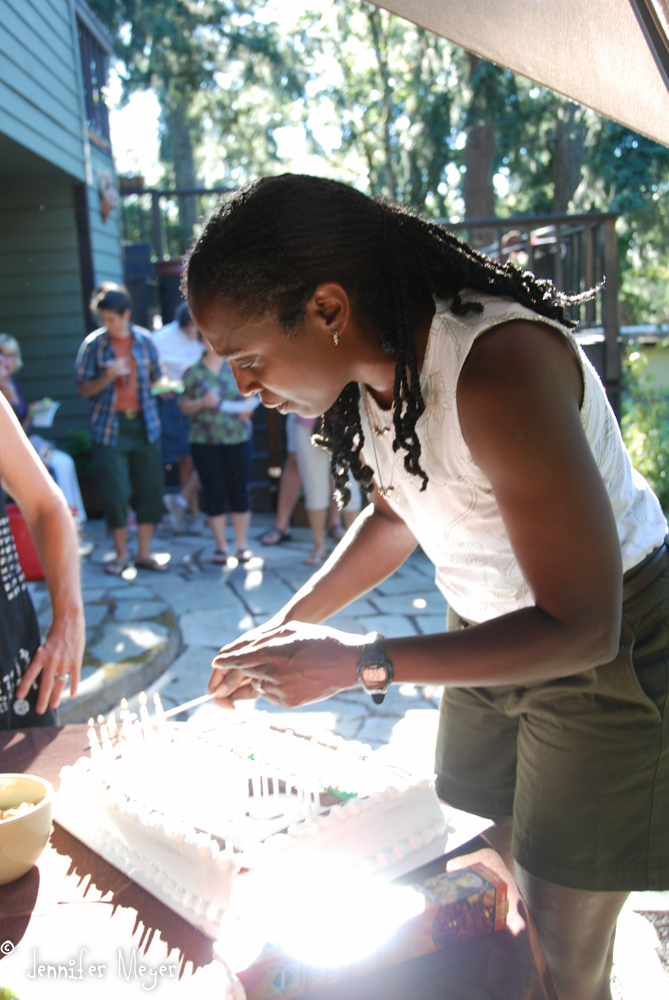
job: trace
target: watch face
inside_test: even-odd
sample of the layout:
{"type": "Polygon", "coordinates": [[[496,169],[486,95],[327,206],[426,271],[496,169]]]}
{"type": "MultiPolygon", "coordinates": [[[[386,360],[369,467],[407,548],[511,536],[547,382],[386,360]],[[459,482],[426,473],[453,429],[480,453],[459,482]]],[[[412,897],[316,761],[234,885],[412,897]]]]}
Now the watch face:
{"type": "Polygon", "coordinates": [[[369,690],[374,690],[386,688],[388,680],[388,672],[386,666],[381,666],[369,665],[362,668],[360,672],[360,678],[364,685],[369,690]]]}

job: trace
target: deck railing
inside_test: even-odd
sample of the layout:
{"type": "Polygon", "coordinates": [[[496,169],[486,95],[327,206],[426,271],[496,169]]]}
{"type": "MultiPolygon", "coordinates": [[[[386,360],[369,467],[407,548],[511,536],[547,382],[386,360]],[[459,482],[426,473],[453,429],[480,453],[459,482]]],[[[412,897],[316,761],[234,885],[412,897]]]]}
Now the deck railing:
{"type": "Polygon", "coordinates": [[[580,320],[577,337],[599,372],[615,411],[619,414],[621,369],[620,335],[618,311],[618,277],[616,213],[588,213],[579,215],[561,214],[472,219],[457,223],[443,222],[451,231],[494,259],[504,262],[511,260],[542,278],[550,278],[560,291],[577,294],[601,285],[594,300],[569,309],[571,317],[580,320]]]}

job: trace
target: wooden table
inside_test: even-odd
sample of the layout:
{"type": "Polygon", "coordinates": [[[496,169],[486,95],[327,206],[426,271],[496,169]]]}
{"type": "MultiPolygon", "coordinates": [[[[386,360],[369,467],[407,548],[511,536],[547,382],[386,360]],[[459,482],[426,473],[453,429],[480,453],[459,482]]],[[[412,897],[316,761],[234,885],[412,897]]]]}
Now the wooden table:
{"type": "MultiPolygon", "coordinates": [[[[61,979],[88,977],[80,995],[87,1000],[124,998],[156,988],[161,998],[194,996],[204,1000],[226,997],[227,971],[215,958],[213,942],[56,824],[39,864],[19,880],[0,889],[0,953],[0,986],[11,987],[21,1000],[44,996],[51,1000],[77,992],[74,983],[48,981],[38,974],[39,965],[61,967],[61,979]]],[[[421,876],[456,869],[480,860],[507,881],[510,905],[507,930],[308,994],[314,1000],[515,1000],[558,1000],[539,939],[512,878],[498,855],[477,838],[454,856],[447,855],[421,870],[421,876]]],[[[86,727],[72,725],[59,728],[39,728],[0,733],[0,772],[29,772],[48,779],[57,790],[61,766],[73,763],[87,747],[86,727]]]]}

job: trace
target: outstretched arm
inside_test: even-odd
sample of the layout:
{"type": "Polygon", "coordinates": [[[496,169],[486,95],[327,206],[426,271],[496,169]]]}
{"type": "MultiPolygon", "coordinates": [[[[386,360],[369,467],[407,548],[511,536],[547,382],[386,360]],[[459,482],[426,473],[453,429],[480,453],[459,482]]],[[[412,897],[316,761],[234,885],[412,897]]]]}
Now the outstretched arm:
{"type": "Polygon", "coordinates": [[[73,519],[62,494],[51,478],[26,437],[4,397],[0,397],[0,436],[2,443],[0,454],[0,475],[7,490],[19,506],[34,540],[43,568],[52,603],[53,621],[43,645],[39,647],[16,692],[17,698],[25,698],[36,677],[42,673],[36,709],[38,714],[43,714],[48,706],[57,707],[65,684],[64,678],[69,674],[72,694],[76,694],[85,640],[84,620],[79,578],[79,564],[76,534],[73,519]]]}

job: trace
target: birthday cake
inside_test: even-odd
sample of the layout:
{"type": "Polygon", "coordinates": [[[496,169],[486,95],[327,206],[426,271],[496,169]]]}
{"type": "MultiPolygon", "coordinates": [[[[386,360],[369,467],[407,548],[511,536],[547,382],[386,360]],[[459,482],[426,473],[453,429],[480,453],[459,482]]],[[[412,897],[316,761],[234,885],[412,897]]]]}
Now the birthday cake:
{"type": "Polygon", "coordinates": [[[359,744],[352,745],[327,734],[325,739],[303,737],[271,725],[263,712],[240,718],[230,712],[223,727],[204,733],[161,721],[124,722],[119,733],[102,724],[100,741],[94,728],[88,729],[92,754],[63,769],[53,817],[80,840],[211,937],[218,938],[239,870],[279,864],[290,858],[357,867],[368,873],[386,874],[395,863],[424,848],[444,832],[445,820],[432,785],[376,762],[359,744]]]}

